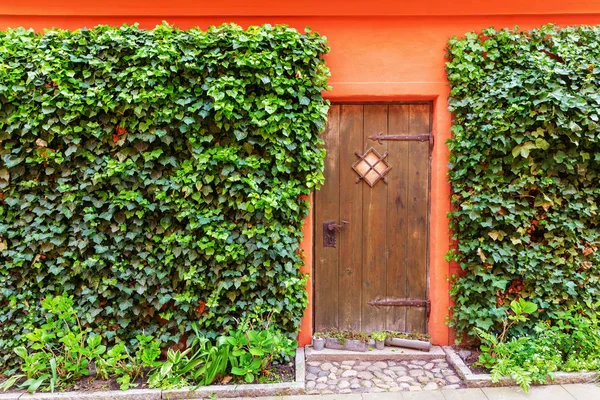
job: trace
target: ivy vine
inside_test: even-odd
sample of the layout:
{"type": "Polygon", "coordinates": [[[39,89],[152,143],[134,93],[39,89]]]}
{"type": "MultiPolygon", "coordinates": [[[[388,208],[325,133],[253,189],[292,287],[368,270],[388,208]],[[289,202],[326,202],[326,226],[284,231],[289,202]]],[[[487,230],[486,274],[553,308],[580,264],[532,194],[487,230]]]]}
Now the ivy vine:
{"type": "Polygon", "coordinates": [[[26,333],[43,319],[40,301],[49,294],[72,294],[83,323],[113,340],[129,340],[141,331],[159,336],[163,341],[179,341],[195,322],[208,337],[236,325],[236,320],[267,319],[290,335],[296,331],[307,302],[299,243],[308,207],[306,196],[323,182],[324,148],[318,134],[324,127],[328,105],[320,93],[327,88],[328,70],[322,56],[328,52],[326,38],[308,30],[302,34],[286,26],[253,26],[245,30],[232,24],[207,29],[182,30],[163,24],[150,31],[133,26],[101,26],[73,31],[51,30],[41,34],[22,29],[0,32],[0,294],[0,360],[10,364],[11,349],[24,342],[26,333]]]}
{"type": "Polygon", "coordinates": [[[450,110],[454,113],[453,136],[448,142],[450,153],[450,178],[453,210],[449,215],[456,246],[449,254],[449,259],[458,262],[464,273],[453,282],[451,293],[455,303],[451,324],[460,331],[472,334],[474,328],[497,329],[512,299],[524,298],[538,305],[537,318],[552,319],[557,311],[569,309],[576,303],[589,307],[600,299],[600,268],[598,203],[600,199],[600,28],[587,26],[561,28],[550,25],[528,31],[488,29],[449,40],[447,74],[451,85],[450,110]]]}

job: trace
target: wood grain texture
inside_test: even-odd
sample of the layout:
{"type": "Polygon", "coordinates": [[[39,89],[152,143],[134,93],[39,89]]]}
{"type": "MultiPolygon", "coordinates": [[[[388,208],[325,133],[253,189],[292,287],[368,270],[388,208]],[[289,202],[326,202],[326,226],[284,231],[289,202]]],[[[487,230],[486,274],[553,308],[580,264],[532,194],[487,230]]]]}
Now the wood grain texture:
{"type": "Polygon", "coordinates": [[[327,152],[324,171],[325,183],[321,189],[315,194],[315,277],[314,281],[315,311],[315,330],[319,331],[338,326],[338,281],[339,247],[323,247],[323,223],[330,220],[339,221],[339,173],[340,105],[334,105],[330,107],[327,126],[322,134],[327,152]]]}
{"type": "Polygon", "coordinates": [[[333,105],[330,110],[328,124],[323,134],[327,150],[325,166],[325,186],[316,194],[315,231],[315,330],[322,330],[332,327],[367,331],[384,330],[427,332],[427,319],[425,307],[383,306],[379,308],[368,305],[369,301],[380,298],[415,299],[427,300],[429,181],[429,142],[383,140],[381,144],[368,138],[372,135],[419,134],[430,132],[431,104],[399,104],[333,105]],[[387,150],[391,169],[387,174],[388,182],[379,181],[372,187],[364,181],[356,181],[358,176],[351,166],[359,159],[355,152],[363,154],[372,147],[382,156],[387,150]],[[323,247],[323,223],[329,221],[348,221],[347,225],[337,234],[337,248],[323,247]]]}
{"type": "MultiPolygon", "coordinates": [[[[368,332],[384,330],[386,326],[386,309],[373,307],[367,304],[370,300],[385,296],[386,291],[387,269],[386,251],[387,245],[386,225],[387,217],[387,193],[389,185],[381,180],[371,187],[362,182],[363,190],[363,236],[362,245],[363,249],[362,266],[362,320],[361,329],[368,332]]],[[[382,157],[387,150],[388,142],[383,140],[380,145],[377,141],[372,141],[368,137],[379,133],[388,134],[388,105],[364,105],[363,149],[359,151],[366,151],[373,147],[382,157]]],[[[392,168],[386,176],[394,172],[392,168]]]]}
{"type": "MultiPolygon", "coordinates": [[[[407,294],[410,299],[427,299],[428,233],[429,187],[429,144],[425,142],[409,142],[408,148],[409,188],[408,217],[408,232],[409,248],[407,260],[407,277],[408,287],[407,294]]],[[[410,105],[409,134],[416,134],[430,131],[430,121],[431,109],[429,104],[410,105]]],[[[406,331],[426,332],[427,327],[426,308],[411,307],[407,309],[406,331]]]]}
{"type": "MultiPolygon", "coordinates": [[[[388,244],[387,276],[388,274],[386,297],[391,298],[407,298],[407,259],[409,242],[408,237],[408,182],[409,178],[408,161],[408,142],[396,141],[388,142],[389,159],[394,169],[389,175],[388,184],[388,211],[387,240],[388,244]]],[[[409,126],[409,105],[389,105],[389,133],[407,133],[409,126]]],[[[406,331],[406,307],[388,307],[386,311],[386,323],[387,329],[395,331],[406,331]]]]}
{"type": "Polygon", "coordinates": [[[361,150],[362,146],[363,122],[363,105],[342,105],[340,123],[340,220],[348,221],[348,225],[344,229],[339,236],[340,261],[339,276],[339,328],[359,330],[361,326],[361,313],[362,295],[361,291],[362,273],[362,204],[363,182],[356,182],[357,175],[351,166],[357,159],[355,152],[361,150]]]}

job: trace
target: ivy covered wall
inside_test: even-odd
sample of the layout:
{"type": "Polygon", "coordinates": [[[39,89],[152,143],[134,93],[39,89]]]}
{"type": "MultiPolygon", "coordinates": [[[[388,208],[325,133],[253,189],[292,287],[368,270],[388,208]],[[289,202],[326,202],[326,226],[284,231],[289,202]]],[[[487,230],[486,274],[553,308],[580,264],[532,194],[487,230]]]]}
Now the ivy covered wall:
{"type": "Polygon", "coordinates": [[[475,326],[486,330],[497,328],[512,299],[524,298],[539,305],[538,318],[552,318],[555,311],[570,308],[575,302],[591,308],[600,300],[600,268],[598,204],[600,197],[600,28],[587,26],[559,29],[552,25],[529,31],[487,29],[480,33],[473,32],[449,42],[447,72],[451,86],[450,109],[454,114],[453,137],[448,143],[450,150],[450,178],[453,210],[449,215],[457,246],[448,256],[458,263],[465,273],[454,281],[451,293],[454,303],[452,325],[462,332],[472,333],[475,326]]]}
{"type": "Polygon", "coordinates": [[[203,31],[197,29],[181,30],[163,24],[152,30],[102,26],[74,31],[52,30],[39,34],[21,29],[0,32],[0,311],[0,356],[7,360],[11,348],[22,342],[32,324],[40,321],[40,302],[47,294],[72,293],[84,325],[106,332],[111,339],[130,339],[140,330],[160,336],[163,341],[177,341],[195,322],[208,336],[236,324],[238,319],[269,320],[286,332],[295,333],[307,301],[299,245],[302,223],[308,212],[308,202],[302,198],[321,184],[324,154],[318,134],[324,127],[328,104],[320,94],[327,89],[328,70],[322,58],[328,50],[325,38],[309,31],[302,34],[285,26],[240,27],[228,24],[203,31]]]}

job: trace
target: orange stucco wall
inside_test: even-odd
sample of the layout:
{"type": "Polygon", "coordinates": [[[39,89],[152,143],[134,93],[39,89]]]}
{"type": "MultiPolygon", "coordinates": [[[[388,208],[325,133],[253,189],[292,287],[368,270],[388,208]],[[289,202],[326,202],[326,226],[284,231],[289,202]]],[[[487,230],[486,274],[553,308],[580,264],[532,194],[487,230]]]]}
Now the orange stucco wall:
{"type": "MultiPolygon", "coordinates": [[[[3,1],[0,5],[0,28],[23,26],[40,30],[51,27],[76,28],[105,24],[139,23],[142,28],[151,28],[164,20],[183,28],[195,26],[205,27],[226,22],[235,22],[243,26],[267,23],[275,24],[284,23],[302,30],[306,26],[328,37],[332,51],[326,58],[332,73],[330,84],[333,89],[324,95],[333,101],[433,100],[434,104],[433,129],[436,141],[432,156],[431,177],[430,266],[429,290],[432,307],[429,323],[429,330],[435,344],[448,344],[454,338],[445,323],[450,303],[447,277],[458,270],[443,259],[450,244],[446,214],[450,209],[449,197],[450,191],[446,179],[448,152],[444,143],[450,135],[451,116],[447,110],[448,87],[444,70],[445,44],[450,37],[491,26],[498,28],[518,26],[525,29],[551,23],[563,26],[577,24],[600,24],[600,0],[506,0],[497,2],[468,0],[435,0],[380,2],[311,0],[293,3],[279,0],[237,1],[227,0],[211,3],[194,0],[178,0],[160,1],[144,0],[85,2],[73,0],[3,1]]],[[[313,235],[312,214],[307,220],[303,245],[307,263],[306,272],[312,272],[313,235]]],[[[312,330],[312,303],[305,312],[299,336],[300,345],[309,343],[312,330]]],[[[307,289],[312,300],[312,281],[307,289]]]]}

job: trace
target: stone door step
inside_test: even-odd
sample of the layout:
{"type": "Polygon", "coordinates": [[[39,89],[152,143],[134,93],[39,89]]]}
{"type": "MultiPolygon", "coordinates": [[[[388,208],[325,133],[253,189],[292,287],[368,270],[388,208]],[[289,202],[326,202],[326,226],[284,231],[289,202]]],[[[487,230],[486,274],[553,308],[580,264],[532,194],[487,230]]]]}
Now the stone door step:
{"type": "Polygon", "coordinates": [[[366,352],[357,352],[351,351],[326,349],[319,351],[314,351],[311,345],[305,346],[305,355],[307,361],[335,361],[358,360],[368,361],[389,360],[426,360],[446,358],[444,351],[440,346],[432,346],[429,352],[422,351],[397,347],[386,346],[383,350],[376,350],[373,348],[366,352]]]}

